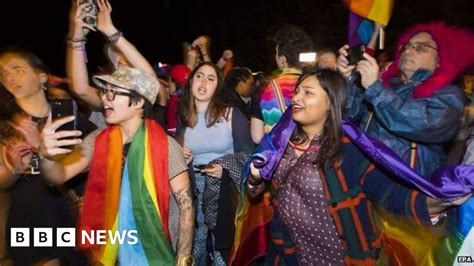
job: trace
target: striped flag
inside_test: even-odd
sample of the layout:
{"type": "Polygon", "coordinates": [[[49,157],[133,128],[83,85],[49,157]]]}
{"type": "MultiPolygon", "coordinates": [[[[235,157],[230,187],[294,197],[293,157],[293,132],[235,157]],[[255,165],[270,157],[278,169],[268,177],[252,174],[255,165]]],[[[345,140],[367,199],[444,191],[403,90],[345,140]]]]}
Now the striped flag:
{"type": "Polygon", "coordinates": [[[374,28],[373,25],[375,21],[386,27],[390,19],[393,7],[394,0],[343,0],[343,2],[350,11],[349,20],[349,45],[352,46],[359,44],[368,44],[374,28]]]}

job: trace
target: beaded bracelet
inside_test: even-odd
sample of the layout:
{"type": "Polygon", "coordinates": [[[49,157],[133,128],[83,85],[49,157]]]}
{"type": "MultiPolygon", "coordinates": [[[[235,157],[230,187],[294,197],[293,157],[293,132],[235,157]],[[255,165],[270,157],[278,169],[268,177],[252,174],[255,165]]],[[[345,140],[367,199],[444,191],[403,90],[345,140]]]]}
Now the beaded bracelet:
{"type": "Polygon", "coordinates": [[[114,33],[109,36],[107,36],[107,39],[110,43],[115,44],[118,42],[119,38],[123,36],[123,33],[120,31],[118,31],[114,33]]]}

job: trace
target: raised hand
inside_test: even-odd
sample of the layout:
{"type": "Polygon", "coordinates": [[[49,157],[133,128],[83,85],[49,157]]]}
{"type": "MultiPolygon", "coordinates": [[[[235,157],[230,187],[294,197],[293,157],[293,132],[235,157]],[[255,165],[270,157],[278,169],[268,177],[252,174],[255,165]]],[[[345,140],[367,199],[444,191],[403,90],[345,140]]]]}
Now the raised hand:
{"type": "Polygon", "coordinates": [[[364,52],[363,56],[366,60],[362,60],[357,63],[357,70],[361,75],[361,82],[362,86],[366,89],[371,85],[378,79],[379,75],[379,67],[375,59],[371,56],[364,52]]]}
{"type": "Polygon", "coordinates": [[[201,49],[208,47],[210,43],[210,39],[209,36],[200,36],[194,40],[192,44],[192,47],[196,47],[196,46],[200,48],[201,49]]]}
{"type": "Polygon", "coordinates": [[[82,143],[82,139],[62,139],[69,137],[77,137],[82,135],[82,132],[78,130],[72,131],[62,131],[56,132],[57,129],[63,125],[74,120],[76,118],[73,116],[67,116],[69,117],[62,118],[52,123],[48,122],[42,131],[42,139],[39,150],[40,151],[40,155],[47,158],[51,158],[56,155],[61,154],[65,154],[71,152],[72,150],[63,146],[66,146],[74,145],[82,143]]]}
{"type": "Polygon", "coordinates": [[[233,54],[232,50],[228,50],[230,49],[226,50],[223,53],[222,58],[224,58],[224,60],[228,60],[233,58],[233,54]]]}
{"type": "Polygon", "coordinates": [[[75,39],[82,39],[86,37],[90,30],[95,31],[97,30],[94,27],[84,22],[84,18],[89,17],[94,17],[94,14],[85,11],[85,9],[91,4],[87,3],[79,4],[79,0],[72,0],[71,7],[69,17],[69,30],[68,37],[75,39]]]}
{"type": "Polygon", "coordinates": [[[354,65],[349,65],[349,61],[347,59],[348,54],[347,49],[349,49],[349,45],[345,44],[347,45],[345,45],[339,49],[339,55],[337,61],[337,67],[340,72],[347,78],[349,77],[352,71],[355,67],[354,65]]]}
{"type": "Polygon", "coordinates": [[[97,18],[97,29],[104,34],[104,35],[109,36],[117,32],[117,30],[113,24],[111,17],[112,8],[111,5],[108,0],[97,0],[98,13],[97,18]]]}

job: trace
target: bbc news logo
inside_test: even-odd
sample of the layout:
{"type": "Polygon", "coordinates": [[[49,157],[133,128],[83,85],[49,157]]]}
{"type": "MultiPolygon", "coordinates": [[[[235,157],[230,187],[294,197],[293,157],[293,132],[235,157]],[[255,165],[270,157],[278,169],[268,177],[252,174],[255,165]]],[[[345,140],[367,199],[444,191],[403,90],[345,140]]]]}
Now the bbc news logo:
{"type": "MultiPolygon", "coordinates": [[[[76,228],[56,228],[54,232],[52,228],[33,228],[33,232],[32,236],[30,228],[10,228],[10,242],[11,247],[54,247],[76,247],[76,228]]],[[[124,230],[120,231],[106,230],[89,230],[91,231],[82,230],[80,236],[80,241],[81,245],[104,245],[108,243],[123,245],[123,244],[134,245],[138,243],[138,234],[137,230],[124,230]]]]}

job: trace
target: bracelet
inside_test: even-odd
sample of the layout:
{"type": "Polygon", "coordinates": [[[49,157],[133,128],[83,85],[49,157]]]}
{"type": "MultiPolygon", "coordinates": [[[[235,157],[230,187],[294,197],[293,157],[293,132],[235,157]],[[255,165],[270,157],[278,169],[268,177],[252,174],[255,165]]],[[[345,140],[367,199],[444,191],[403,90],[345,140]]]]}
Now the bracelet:
{"type": "Polygon", "coordinates": [[[67,41],[66,43],[67,47],[71,48],[75,50],[81,51],[85,51],[85,42],[77,42],[67,41]]]}
{"type": "Polygon", "coordinates": [[[66,36],[66,40],[74,43],[83,43],[84,41],[84,44],[87,40],[86,37],[80,38],[76,38],[68,36],[66,36]]]}
{"type": "Polygon", "coordinates": [[[123,33],[120,31],[118,31],[114,33],[108,36],[107,35],[107,39],[110,43],[115,44],[118,42],[119,38],[123,36],[123,33]]]}
{"type": "Polygon", "coordinates": [[[192,255],[178,255],[176,258],[176,266],[189,266],[194,265],[194,260],[192,255]]]}

